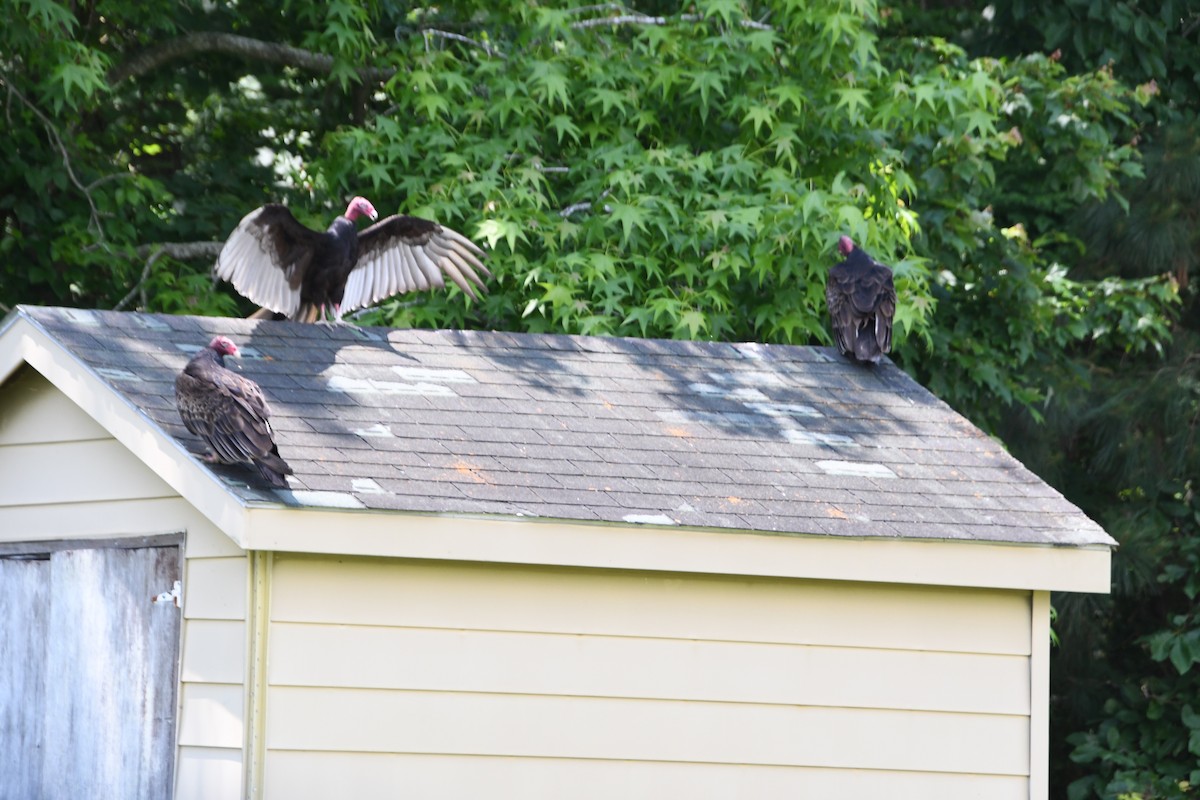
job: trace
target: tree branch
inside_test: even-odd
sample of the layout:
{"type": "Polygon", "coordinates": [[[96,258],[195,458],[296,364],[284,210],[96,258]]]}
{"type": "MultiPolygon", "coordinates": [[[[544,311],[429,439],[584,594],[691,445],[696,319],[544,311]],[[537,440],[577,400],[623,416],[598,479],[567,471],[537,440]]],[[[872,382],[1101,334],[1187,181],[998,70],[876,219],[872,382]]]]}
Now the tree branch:
{"type": "Polygon", "coordinates": [[[146,306],[146,298],[144,286],[154,264],[164,255],[179,259],[214,258],[219,255],[224,243],[200,241],[176,243],[166,242],[141,245],[135,249],[135,253],[146,261],[140,276],[128,293],[111,310],[120,311],[137,295],[141,293],[142,305],[146,306]]]}
{"type": "MultiPolygon", "coordinates": [[[[676,17],[656,17],[633,13],[628,13],[616,16],[591,18],[571,23],[570,27],[574,29],[584,29],[609,25],[613,26],[622,25],[643,25],[662,26],[677,22],[700,22],[706,19],[700,14],[682,14],[676,17]]],[[[761,30],[772,31],[773,27],[765,23],[747,19],[741,19],[737,21],[741,27],[761,30]]]]}
{"type": "Polygon", "coordinates": [[[430,35],[442,38],[457,41],[471,45],[481,49],[490,56],[497,56],[503,59],[507,59],[506,55],[488,43],[477,41],[461,34],[430,28],[423,28],[419,30],[425,37],[427,51],[428,49],[428,40],[430,35]]]}
{"type": "Polygon", "coordinates": [[[157,250],[147,259],[142,272],[138,280],[126,295],[114,306],[112,310],[119,311],[123,309],[142,288],[149,275],[153,264],[164,254],[163,250],[157,250]]]}
{"type": "Polygon", "coordinates": [[[1187,38],[1194,31],[1200,26],[1200,13],[1193,12],[1187,21],[1181,20],[1181,34],[1183,38],[1187,38]]]}
{"type": "Polygon", "coordinates": [[[654,17],[638,14],[627,14],[617,16],[586,19],[571,23],[570,27],[574,29],[584,29],[606,25],[616,26],[629,24],[650,25],[660,26],[668,24],[669,20],[665,17],[654,17]]]}
{"type": "MultiPolygon", "coordinates": [[[[146,49],[131,59],[109,71],[107,78],[110,85],[115,85],[127,79],[141,76],[158,68],[169,61],[200,54],[221,54],[324,73],[330,72],[336,60],[332,56],[277,43],[263,41],[234,34],[218,32],[199,32],[185,35],[146,49]]],[[[356,71],[363,80],[371,82],[386,81],[396,73],[394,69],[363,67],[356,71]]]]}
{"type": "Polygon", "coordinates": [[[162,242],[146,244],[138,246],[135,251],[140,258],[145,258],[159,252],[164,255],[183,260],[202,258],[217,258],[225,242],[215,241],[197,241],[195,242],[162,242]]]}

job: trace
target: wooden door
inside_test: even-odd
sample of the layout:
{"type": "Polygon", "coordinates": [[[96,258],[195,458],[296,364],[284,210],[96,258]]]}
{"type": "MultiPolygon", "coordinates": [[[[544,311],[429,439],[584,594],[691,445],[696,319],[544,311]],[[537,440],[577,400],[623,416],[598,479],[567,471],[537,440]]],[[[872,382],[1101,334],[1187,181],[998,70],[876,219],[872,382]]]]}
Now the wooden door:
{"type": "Polygon", "coordinates": [[[182,579],[180,546],[77,546],[46,552],[12,553],[0,552],[0,800],[28,798],[170,798],[173,789],[180,613],[173,601],[155,601],[182,579]]]}

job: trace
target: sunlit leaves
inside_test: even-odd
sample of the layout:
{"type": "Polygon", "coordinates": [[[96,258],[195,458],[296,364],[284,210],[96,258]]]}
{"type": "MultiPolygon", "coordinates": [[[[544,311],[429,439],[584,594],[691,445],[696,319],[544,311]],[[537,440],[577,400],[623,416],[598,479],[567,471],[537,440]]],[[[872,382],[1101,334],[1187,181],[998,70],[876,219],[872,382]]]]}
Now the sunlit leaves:
{"type": "MultiPolygon", "coordinates": [[[[989,204],[995,164],[1017,145],[996,133],[1011,128],[1000,103],[1017,92],[993,62],[975,61],[942,40],[907,44],[882,61],[875,2],[709,0],[663,14],[661,23],[579,26],[581,21],[618,16],[615,8],[485,7],[411,9],[400,25],[378,6],[339,0],[328,4],[294,3],[288,25],[273,28],[275,36],[335,57],[332,75],[308,75],[266,64],[240,65],[257,81],[256,108],[219,80],[187,101],[240,121],[236,133],[219,132],[228,153],[268,128],[309,133],[311,146],[273,145],[271,152],[297,151],[301,165],[287,182],[263,169],[255,180],[229,180],[219,206],[188,197],[211,238],[223,236],[238,211],[271,199],[289,199],[308,223],[322,225],[353,193],[370,193],[378,208],[428,216],[473,236],[491,248],[492,291],[475,306],[453,292],[424,295],[388,304],[370,319],[405,324],[447,324],[661,336],[718,337],[796,342],[826,341],[823,285],[838,234],[848,233],[879,258],[898,265],[897,344],[928,342],[937,304],[924,257],[926,234],[966,252],[978,246],[979,228],[958,223],[977,218],[989,204]],[[386,83],[361,82],[362,66],[395,68],[386,83]]],[[[58,59],[59,71],[47,70],[56,102],[94,103],[107,61],[58,59]]],[[[153,146],[163,146],[157,162],[171,162],[171,147],[139,132],[119,148],[146,160],[153,146]]],[[[1132,160],[1105,152],[1088,170],[1124,169],[1132,160]]],[[[50,168],[45,183],[72,188],[65,174],[50,168]]],[[[126,53],[87,45],[86,54],[123,59],[126,53]]],[[[168,202],[158,220],[179,222],[168,202]]],[[[256,151],[248,145],[237,156],[250,165],[256,151]]],[[[246,9],[230,8],[244,30],[246,9]]],[[[1049,90],[1062,82],[1051,75],[1040,78],[1049,90]]],[[[208,143],[203,129],[181,134],[208,143]]]]}

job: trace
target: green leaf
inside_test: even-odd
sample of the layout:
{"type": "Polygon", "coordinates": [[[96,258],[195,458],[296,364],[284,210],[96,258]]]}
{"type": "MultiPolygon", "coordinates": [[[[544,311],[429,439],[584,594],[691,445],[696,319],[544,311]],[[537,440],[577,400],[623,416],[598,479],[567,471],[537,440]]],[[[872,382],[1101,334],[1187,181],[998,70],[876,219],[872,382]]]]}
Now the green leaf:
{"type": "Polygon", "coordinates": [[[863,116],[863,111],[869,107],[868,95],[866,89],[856,88],[846,88],[838,91],[838,101],[835,107],[839,110],[845,110],[848,116],[852,122],[859,122],[863,116]]]}
{"type": "Polygon", "coordinates": [[[532,95],[549,107],[556,104],[563,109],[569,109],[570,105],[567,87],[567,76],[562,66],[554,62],[542,61],[534,61],[529,64],[531,81],[534,90],[532,95]]]}
{"type": "Polygon", "coordinates": [[[774,113],[765,106],[757,105],[749,108],[742,120],[743,125],[748,122],[753,123],[754,127],[755,135],[759,135],[761,127],[765,125],[770,133],[775,121],[774,113]]]}
{"type": "MultiPolygon", "coordinates": [[[[1185,641],[1181,637],[1175,639],[1170,648],[1169,653],[1169,659],[1172,664],[1180,675],[1186,674],[1196,660],[1194,655],[1186,645],[1185,641]]],[[[1185,706],[1185,710],[1189,708],[1185,706]]]]}
{"type": "Polygon", "coordinates": [[[560,114],[551,118],[549,122],[549,127],[557,133],[557,140],[559,144],[562,144],[564,136],[569,137],[577,146],[580,142],[580,131],[577,125],[568,116],[560,114]]]}
{"type": "Polygon", "coordinates": [[[704,314],[695,310],[690,310],[683,313],[676,324],[676,330],[687,330],[687,338],[692,339],[698,338],[699,334],[708,329],[708,322],[704,314]]]}
{"type": "Polygon", "coordinates": [[[527,242],[527,238],[519,225],[512,221],[493,218],[482,221],[478,228],[477,235],[486,241],[491,248],[495,248],[500,241],[505,241],[510,252],[515,252],[517,241],[527,242]]]}
{"type": "Polygon", "coordinates": [[[1190,704],[1183,704],[1181,711],[1180,719],[1187,728],[1194,731],[1200,730],[1200,715],[1193,710],[1190,704]]]}
{"type": "Polygon", "coordinates": [[[630,241],[634,229],[645,232],[647,212],[637,206],[629,204],[615,202],[611,204],[611,218],[622,225],[622,243],[627,245],[630,241]]]}
{"type": "Polygon", "coordinates": [[[710,94],[714,93],[724,99],[725,93],[722,79],[719,73],[715,71],[702,71],[695,74],[688,90],[689,94],[699,93],[701,100],[701,117],[706,117],[710,110],[710,94]]]}

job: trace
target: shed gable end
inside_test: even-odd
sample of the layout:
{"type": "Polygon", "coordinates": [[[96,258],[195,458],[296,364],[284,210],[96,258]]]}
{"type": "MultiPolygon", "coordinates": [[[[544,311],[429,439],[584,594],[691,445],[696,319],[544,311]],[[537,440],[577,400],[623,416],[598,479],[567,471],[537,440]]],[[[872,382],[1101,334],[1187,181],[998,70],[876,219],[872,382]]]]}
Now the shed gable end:
{"type": "Polygon", "coordinates": [[[38,540],[50,538],[81,538],[171,532],[157,527],[141,512],[149,529],[137,529],[139,515],[129,504],[179,497],[173,489],[37,371],[26,365],[0,387],[0,527],[7,541],[38,540]],[[127,511],[133,511],[134,520],[128,518],[127,511]]]}

